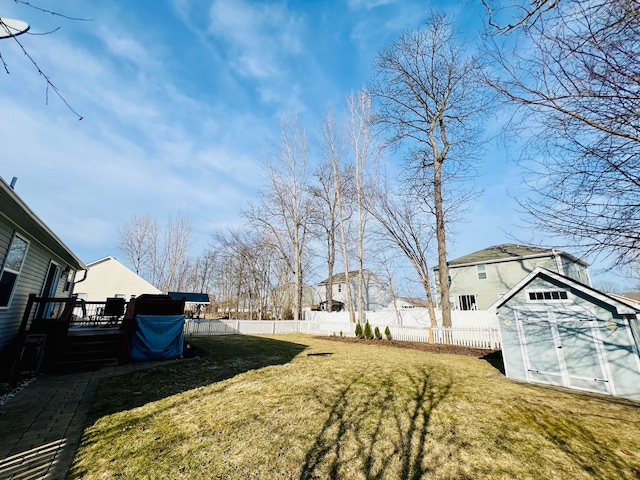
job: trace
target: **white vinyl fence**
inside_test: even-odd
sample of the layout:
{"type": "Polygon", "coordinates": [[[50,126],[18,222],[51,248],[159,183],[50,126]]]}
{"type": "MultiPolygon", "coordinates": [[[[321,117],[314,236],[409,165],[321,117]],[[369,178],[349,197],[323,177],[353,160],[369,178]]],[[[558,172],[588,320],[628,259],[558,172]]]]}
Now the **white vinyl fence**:
{"type": "MultiPolygon", "coordinates": [[[[288,321],[215,320],[191,319],[186,321],[184,333],[194,335],[259,334],[278,334],[301,333],[316,335],[355,337],[355,325],[351,323],[319,321],[288,321]]],[[[485,349],[495,350],[500,348],[500,337],[498,328],[492,326],[464,327],[419,327],[371,323],[372,332],[377,325],[384,338],[384,330],[388,326],[393,340],[446,344],[485,349]]]]}

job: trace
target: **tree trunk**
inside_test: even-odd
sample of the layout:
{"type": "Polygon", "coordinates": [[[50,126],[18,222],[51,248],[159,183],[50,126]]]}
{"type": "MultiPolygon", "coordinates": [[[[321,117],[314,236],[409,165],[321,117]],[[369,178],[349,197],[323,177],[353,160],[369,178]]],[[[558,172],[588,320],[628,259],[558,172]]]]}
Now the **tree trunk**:
{"type": "Polygon", "coordinates": [[[438,260],[440,291],[440,303],[442,315],[442,327],[451,327],[451,313],[448,274],[445,227],[442,194],[442,161],[438,159],[434,163],[434,197],[436,224],[436,235],[438,250],[438,260]]]}

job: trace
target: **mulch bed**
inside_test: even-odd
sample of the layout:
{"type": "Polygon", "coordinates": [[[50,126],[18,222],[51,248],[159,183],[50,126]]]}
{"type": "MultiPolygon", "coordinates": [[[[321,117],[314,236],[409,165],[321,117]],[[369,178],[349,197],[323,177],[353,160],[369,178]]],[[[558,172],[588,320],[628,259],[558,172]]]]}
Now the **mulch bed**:
{"type": "Polygon", "coordinates": [[[388,346],[411,349],[429,352],[451,354],[469,356],[480,358],[488,356],[495,355],[496,351],[474,348],[452,345],[432,344],[421,342],[398,341],[394,340],[389,341],[385,339],[379,340],[373,339],[369,340],[365,339],[359,339],[352,337],[338,337],[332,336],[324,337],[316,337],[318,338],[346,343],[355,343],[367,345],[388,346]]]}

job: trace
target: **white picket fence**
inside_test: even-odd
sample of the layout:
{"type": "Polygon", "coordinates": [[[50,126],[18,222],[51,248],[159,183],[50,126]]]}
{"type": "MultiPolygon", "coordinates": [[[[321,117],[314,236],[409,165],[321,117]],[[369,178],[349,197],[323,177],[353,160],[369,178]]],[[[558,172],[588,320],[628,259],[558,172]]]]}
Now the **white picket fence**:
{"type": "MultiPolygon", "coordinates": [[[[186,321],[185,328],[185,334],[197,335],[258,334],[282,334],[301,333],[317,335],[355,337],[355,324],[340,322],[325,322],[282,320],[276,321],[228,320],[215,320],[191,319],[186,321]]],[[[493,350],[499,349],[501,344],[500,339],[499,329],[491,326],[467,327],[428,327],[424,328],[395,325],[388,325],[393,339],[400,341],[407,341],[454,345],[493,350]]],[[[372,332],[377,325],[384,338],[384,331],[387,325],[378,325],[371,323],[372,332]]]]}

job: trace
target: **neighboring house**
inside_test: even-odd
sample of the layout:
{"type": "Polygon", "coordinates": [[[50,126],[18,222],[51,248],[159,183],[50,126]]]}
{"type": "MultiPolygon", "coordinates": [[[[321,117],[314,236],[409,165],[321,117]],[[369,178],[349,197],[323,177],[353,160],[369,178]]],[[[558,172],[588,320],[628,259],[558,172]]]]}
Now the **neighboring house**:
{"type": "MultiPolygon", "coordinates": [[[[565,252],[552,249],[511,244],[503,244],[483,249],[448,262],[451,306],[455,310],[485,310],[538,266],[574,279],[586,285],[591,285],[587,263],[565,252]]],[[[437,289],[439,292],[438,267],[434,268],[437,289]]]]}
{"type": "Polygon", "coordinates": [[[390,309],[395,309],[393,308],[402,309],[428,308],[428,300],[420,298],[402,297],[398,297],[389,304],[387,308],[390,309]]]}
{"type": "Polygon", "coordinates": [[[27,302],[29,294],[47,297],[70,297],[73,292],[75,273],[87,267],[26,204],[16,193],[13,188],[0,177],[0,352],[6,351],[10,343],[17,335],[27,302]]]}
{"type": "Polygon", "coordinates": [[[102,302],[111,297],[125,298],[128,301],[132,296],[136,297],[143,294],[161,294],[162,292],[111,256],[106,257],[87,264],[87,272],[86,279],[78,283],[75,289],[78,297],[87,301],[91,301],[102,302]]]}
{"type": "Polygon", "coordinates": [[[519,282],[490,308],[497,309],[502,342],[502,353],[507,377],[524,381],[554,385],[640,400],[640,359],[638,337],[640,333],[639,309],[566,276],[538,267],[519,282]]]}
{"type": "MultiPolygon", "coordinates": [[[[296,283],[290,282],[273,288],[269,295],[266,308],[270,311],[273,317],[277,319],[282,319],[288,316],[288,311],[293,312],[296,295],[296,283]]],[[[314,302],[314,298],[315,292],[313,287],[309,285],[302,285],[302,308],[309,308],[314,302]]]]}
{"type": "MultiPolygon", "coordinates": [[[[377,311],[385,309],[389,304],[391,300],[391,296],[385,284],[381,282],[377,276],[368,270],[364,270],[363,274],[364,278],[364,292],[363,299],[365,311],[377,311]]],[[[335,305],[339,301],[345,309],[347,305],[346,286],[346,278],[344,273],[340,273],[332,276],[332,299],[335,305]]],[[[348,272],[349,281],[354,308],[356,311],[358,307],[357,296],[358,298],[358,271],[348,272]]],[[[318,283],[318,292],[321,308],[326,306],[328,301],[327,297],[329,278],[318,283]]]]}

